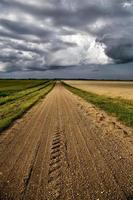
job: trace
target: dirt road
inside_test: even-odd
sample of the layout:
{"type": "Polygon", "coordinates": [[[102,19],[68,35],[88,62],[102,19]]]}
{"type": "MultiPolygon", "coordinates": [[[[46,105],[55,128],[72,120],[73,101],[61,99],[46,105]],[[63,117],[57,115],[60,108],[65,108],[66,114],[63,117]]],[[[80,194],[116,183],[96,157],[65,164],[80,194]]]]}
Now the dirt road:
{"type": "Polygon", "coordinates": [[[44,100],[35,106],[21,119],[16,122],[13,126],[0,136],[0,199],[5,200],[77,200],[129,200],[133,199],[133,145],[131,136],[125,135],[121,129],[112,131],[106,130],[104,126],[98,124],[93,118],[82,101],[77,97],[72,94],[59,84],[57,84],[53,90],[47,96],[44,100]]]}

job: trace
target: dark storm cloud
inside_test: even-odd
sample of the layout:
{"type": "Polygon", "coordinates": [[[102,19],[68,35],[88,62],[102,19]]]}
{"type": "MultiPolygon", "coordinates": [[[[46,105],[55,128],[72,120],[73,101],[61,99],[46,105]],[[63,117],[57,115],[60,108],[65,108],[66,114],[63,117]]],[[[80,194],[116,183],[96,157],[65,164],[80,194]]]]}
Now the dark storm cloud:
{"type": "Polygon", "coordinates": [[[5,19],[0,19],[0,25],[12,32],[16,33],[14,34],[25,35],[33,35],[38,37],[42,37],[40,38],[44,37],[44,38],[49,36],[53,33],[51,31],[45,30],[42,28],[40,28],[34,25],[21,22],[22,23],[18,22],[17,22],[5,19]]]}
{"type": "Polygon", "coordinates": [[[125,63],[132,62],[133,60],[133,39],[132,34],[133,32],[132,19],[127,20],[127,24],[124,22],[120,20],[119,22],[112,24],[112,26],[109,26],[107,25],[100,30],[96,33],[98,43],[99,42],[105,45],[105,52],[107,56],[113,59],[115,63],[125,63]]]}
{"type": "Polygon", "coordinates": [[[66,65],[52,65],[48,66],[45,68],[41,66],[40,67],[32,66],[28,67],[28,70],[31,71],[43,71],[41,72],[50,71],[54,71],[67,69],[71,69],[77,67],[74,65],[68,65],[70,66],[66,65]]]}
{"type": "MultiPolygon", "coordinates": [[[[113,0],[107,3],[106,4],[107,0],[105,0],[105,4],[101,4],[99,0],[99,5],[97,0],[94,0],[94,3],[87,3],[87,1],[86,0],[82,2],[81,1],[77,1],[78,5],[75,9],[67,8],[67,5],[61,6],[61,1],[52,1],[51,7],[47,7],[44,2],[39,4],[32,4],[15,1],[3,0],[0,3],[0,5],[6,8],[14,10],[21,12],[27,13],[33,16],[41,19],[50,18],[52,19],[55,25],[59,25],[74,27],[78,28],[83,27],[83,26],[96,21],[97,19],[102,18],[106,18],[111,19],[109,18],[123,17],[127,17],[131,15],[132,14],[132,10],[131,9],[129,10],[125,9],[122,5],[123,0],[118,0],[117,2],[113,0]]],[[[68,1],[68,6],[70,3],[70,1],[68,1]]]]}
{"type": "MultiPolygon", "coordinates": [[[[78,0],[74,1],[70,0],[51,0],[47,1],[39,0],[38,1],[32,0],[28,1],[24,0],[0,0],[0,45],[1,49],[0,62],[5,64],[4,70],[9,72],[20,71],[58,71],[67,68],[70,70],[74,69],[77,70],[76,64],[77,65],[82,67],[84,60],[89,63],[89,56],[91,59],[91,53],[94,55],[96,53],[91,51],[87,56],[87,51],[92,45],[86,40],[82,46],[82,40],[80,40],[83,35],[87,35],[95,38],[96,43],[104,47],[104,53],[107,57],[112,59],[112,62],[119,64],[122,63],[128,63],[133,61],[133,39],[132,35],[133,31],[133,0],[96,0],[92,1],[84,0],[78,0]],[[71,38],[70,42],[67,37],[71,38]],[[78,38],[80,34],[80,38],[78,38]]],[[[102,64],[102,57],[101,62],[102,64]]]]}
{"type": "MultiPolygon", "coordinates": [[[[108,46],[107,47],[105,50],[105,53],[117,63],[124,63],[133,62],[133,39],[130,44],[130,40],[126,42],[122,42],[124,41],[122,39],[121,43],[117,43],[117,45],[115,44],[108,46]]],[[[112,43],[114,42],[112,38],[112,43]]]]}

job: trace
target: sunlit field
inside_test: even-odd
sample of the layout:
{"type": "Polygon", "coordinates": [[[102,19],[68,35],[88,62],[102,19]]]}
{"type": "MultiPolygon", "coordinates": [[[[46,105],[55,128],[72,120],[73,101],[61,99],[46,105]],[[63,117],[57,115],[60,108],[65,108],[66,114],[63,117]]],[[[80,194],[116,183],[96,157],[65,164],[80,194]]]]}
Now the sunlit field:
{"type": "Polygon", "coordinates": [[[131,81],[66,81],[66,83],[70,84],[70,85],[87,91],[103,95],[106,95],[112,97],[120,97],[126,99],[133,99],[133,81],[129,82],[131,81]]]}

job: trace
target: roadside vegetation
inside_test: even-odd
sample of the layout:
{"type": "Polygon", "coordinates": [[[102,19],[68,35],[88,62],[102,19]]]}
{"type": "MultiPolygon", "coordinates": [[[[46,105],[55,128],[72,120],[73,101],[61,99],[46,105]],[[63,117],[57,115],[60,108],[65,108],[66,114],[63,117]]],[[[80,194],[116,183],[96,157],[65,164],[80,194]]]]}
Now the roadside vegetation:
{"type": "Polygon", "coordinates": [[[93,104],[116,117],[126,125],[130,127],[133,127],[133,101],[131,100],[127,100],[120,98],[113,98],[102,95],[99,95],[91,92],[85,91],[81,89],[76,88],[67,84],[63,82],[62,84],[70,91],[75,94],[81,97],[88,102],[92,103],[93,104]]]}
{"type": "Polygon", "coordinates": [[[41,98],[45,96],[47,93],[51,91],[54,86],[55,82],[51,81],[29,80],[23,80],[19,81],[15,80],[10,80],[8,83],[8,80],[5,80],[6,84],[2,79],[2,83],[1,85],[1,79],[0,81],[0,92],[7,95],[5,95],[0,97],[0,131],[1,131],[8,127],[13,121],[19,117],[24,113],[32,106],[41,98]],[[1,86],[5,84],[7,86],[3,87],[1,86]]]}
{"type": "Polygon", "coordinates": [[[31,80],[7,80],[3,79],[3,81],[1,78],[0,83],[0,97],[2,97],[9,96],[9,95],[14,93],[20,91],[30,88],[43,84],[45,84],[43,83],[47,81],[42,80],[33,80],[35,81],[31,80]]]}

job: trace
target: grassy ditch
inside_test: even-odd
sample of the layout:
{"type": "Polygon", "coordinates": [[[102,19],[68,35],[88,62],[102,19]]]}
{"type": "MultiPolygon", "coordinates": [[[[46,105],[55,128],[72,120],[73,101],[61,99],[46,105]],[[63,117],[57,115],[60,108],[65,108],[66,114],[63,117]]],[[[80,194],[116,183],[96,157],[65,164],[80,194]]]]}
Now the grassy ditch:
{"type": "Polygon", "coordinates": [[[81,97],[88,102],[89,102],[95,105],[101,109],[105,111],[110,114],[111,114],[116,117],[126,125],[133,128],[133,101],[129,100],[125,100],[120,98],[113,98],[102,95],[100,95],[93,93],[82,90],[71,86],[63,82],[62,84],[70,91],[75,94],[81,97]]]}
{"type": "MultiPolygon", "coordinates": [[[[49,93],[53,88],[55,84],[55,82],[52,81],[44,83],[44,85],[38,86],[28,90],[27,89],[21,93],[22,92],[15,93],[15,96],[11,96],[12,99],[11,99],[2,105],[0,107],[0,132],[2,131],[10,125],[13,121],[21,116],[30,108],[40,99],[49,93]],[[15,98],[16,96],[16,100],[15,98]]],[[[10,95],[9,97],[10,99],[10,95]]]]}
{"type": "Polygon", "coordinates": [[[42,89],[48,85],[49,85],[49,81],[45,82],[44,83],[39,85],[40,86],[35,86],[34,88],[34,86],[31,88],[26,89],[19,91],[21,92],[17,91],[19,92],[14,92],[14,93],[7,96],[3,97],[0,98],[0,105],[2,105],[9,102],[13,101],[17,101],[16,100],[21,98],[25,96],[35,92],[42,89]]]}

